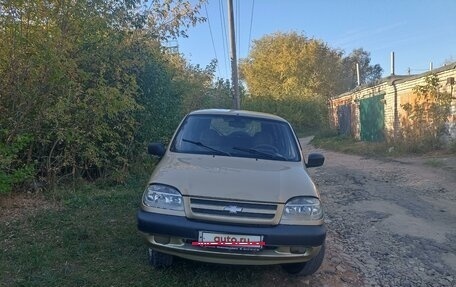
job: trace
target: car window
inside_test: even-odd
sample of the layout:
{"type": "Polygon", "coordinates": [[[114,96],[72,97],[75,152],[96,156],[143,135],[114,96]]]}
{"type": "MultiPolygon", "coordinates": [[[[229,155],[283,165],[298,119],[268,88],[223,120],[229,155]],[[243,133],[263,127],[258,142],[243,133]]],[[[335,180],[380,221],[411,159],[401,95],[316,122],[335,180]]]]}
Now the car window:
{"type": "Polygon", "coordinates": [[[176,134],[171,146],[171,151],[184,153],[215,154],[227,156],[258,158],[287,161],[300,161],[300,156],[292,128],[285,122],[254,117],[222,115],[190,115],[184,121],[176,134]]]}

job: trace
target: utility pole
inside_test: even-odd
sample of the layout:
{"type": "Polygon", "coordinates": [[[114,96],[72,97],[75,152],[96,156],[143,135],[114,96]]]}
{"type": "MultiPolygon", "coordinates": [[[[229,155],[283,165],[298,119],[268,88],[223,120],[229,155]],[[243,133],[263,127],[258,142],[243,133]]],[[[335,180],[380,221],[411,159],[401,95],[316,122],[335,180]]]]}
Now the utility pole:
{"type": "Polygon", "coordinates": [[[359,63],[356,63],[356,68],[357,82],[357,86],[360,86],[360,74],[359,63]]]}
{"type": "Polygon", "coordinates": [[[394,52],[391,52],[391,57],[390,55],[391,61],[391,76],[394,76],[395,74],[395,57],[394,52]]]}
{"type": "Polygon", "coordinates": [[[233,4],[233,0],[228,0],[228,18],[230,30],[230,45],[231,49],[230,56],[231,60],[232,78],[232,82],[234,90],[233,103],[233,109],[240,109],[239,83],[238,78],[237,56],[236,55],[235,32],[234,21],[233,4]]]}

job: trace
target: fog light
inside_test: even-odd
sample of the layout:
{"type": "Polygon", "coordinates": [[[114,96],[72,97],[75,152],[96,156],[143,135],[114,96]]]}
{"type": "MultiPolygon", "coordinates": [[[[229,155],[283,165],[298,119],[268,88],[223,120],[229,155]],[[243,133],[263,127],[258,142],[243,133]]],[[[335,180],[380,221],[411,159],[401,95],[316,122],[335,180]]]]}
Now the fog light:
{"type": "Polygon", "coordinates": [[[154,235],[154,241],[160,244],[166,244],[170,243],[170,236],[158,235],[154,235]]]}
{"type": "Polygon", "coordinates": [[[294,247],[290,247],[290,252],[296,254],[302,254],[306,253],[307,249],[307,248],[300,246],[292,246],[294,247]]]}

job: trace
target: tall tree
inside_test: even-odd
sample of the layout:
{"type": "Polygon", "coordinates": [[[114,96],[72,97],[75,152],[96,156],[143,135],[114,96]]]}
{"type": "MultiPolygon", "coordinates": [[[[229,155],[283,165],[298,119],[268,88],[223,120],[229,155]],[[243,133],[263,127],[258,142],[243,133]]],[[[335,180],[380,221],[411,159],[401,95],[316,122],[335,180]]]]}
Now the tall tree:
{"type": "Polygon", "coordinates": [[[360,75],[360,84],[370,84],[381,78],[383,70],[379,64],[371,65],[370,53],[361,48],[359,48],[352,51],[348,56],[343,59],[343,72],[345,83],[345,89],[348,90],[355,88],[357,85],[356,63],[359,65],[360,75]]]}
{"type": "Polygon", "coordinates": [[[289,97],[305,98],[314,97],[320,97],[324,99],[337,94],[340,90],[341,52],[330,48],[322,41],[309,38],[295,32],[289,33],[277,33],[265,36],[255,41],[248,57],[242,60],[240,65],[241,77],[246,82],[249,92],[254,96],[270,96],[277,99],[289,97]]]}
{"type": "Polygon", "coordinates": [[[289,33],[276,33],[265,36],[255,41],[248,57],[242,60],[240,65],[241,77],[245,82],[251,97],[244,101],[248,107],[263,111],[277,113],[286,117],[300,129],[304,127],[313,128],[320,128],[326,120],[327,107],[326,102],[328,98],[349,90],[356,86],[356,63],[359,63],[361,72],[361,83],[370,83],[381,77],[382,70],[380,65],[370,65],[370,54],[362,49],[356,49],[345,58],[342,51],[330,47],[320,40],[309,38],[302,34],[291,32],[289,33]]]}

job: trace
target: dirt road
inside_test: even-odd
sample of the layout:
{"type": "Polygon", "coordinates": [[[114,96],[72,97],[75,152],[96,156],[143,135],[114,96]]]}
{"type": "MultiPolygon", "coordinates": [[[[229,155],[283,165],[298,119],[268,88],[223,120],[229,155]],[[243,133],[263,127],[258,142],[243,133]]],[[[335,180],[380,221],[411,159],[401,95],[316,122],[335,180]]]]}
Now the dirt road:
{"type": "Polygon", "coordinates": [[[302,139],[304,152],[317,151],[325,155],[326,159],[324,167],[309,170],[319,188],[325,207],[328,232],[326,257],[323,265],[317,274],[308,278],[274,278],[271,274],[271,285],[318,286],[456,286],[456,173],[420,164],[419,160],[405,158],[398,160],[389,159],[381,160],[370,159],[315,149],[307,144],[310,138],[302,139]]]}

